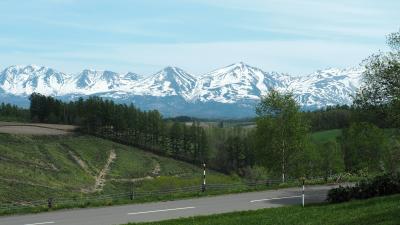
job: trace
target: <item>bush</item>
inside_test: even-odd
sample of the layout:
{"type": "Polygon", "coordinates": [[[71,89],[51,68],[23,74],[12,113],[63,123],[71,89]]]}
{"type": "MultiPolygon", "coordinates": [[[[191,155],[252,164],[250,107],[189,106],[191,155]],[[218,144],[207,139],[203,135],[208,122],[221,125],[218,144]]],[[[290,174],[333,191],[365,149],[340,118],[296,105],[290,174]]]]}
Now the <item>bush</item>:
{"type": "Polygon", "coordinates": [[[378,196],[382,196],[400,193],[400,174],[384,174],[384,175],[373,177],[375,178],[362,180],[353,187],[344,187],[340,186],[336,188],[329,191],[327,201],[332,203],[336,203],[348,201],[352,199],[364,199],[378,196]]]}
{"type": "Polygon", "coordinates": [[[264,181],[268,179],[269,178],[269,174],[268,170],[264,167],[259,166],[255,166],[253,167],[248,167],[244,169],[244,174],[246,179],[252,182],[264,181]]]}
{"type": "Polygon", "coordinates": [[[328,198],[327,200],[332,203],[337,203],[349,201],[351,199],[352,193],[351,187],[347,187],[339,186],[338,188],[332,189],[328,192],[328,198]]]}
{"type": "Polygon", "coordinates": [[[372,181],[371,186],[375,188],[375,194],[378,196],[395,194],[396,193],[400,193],[400,178],[399,174],[395,175],[386,175],[375,177],[372,181]]]}

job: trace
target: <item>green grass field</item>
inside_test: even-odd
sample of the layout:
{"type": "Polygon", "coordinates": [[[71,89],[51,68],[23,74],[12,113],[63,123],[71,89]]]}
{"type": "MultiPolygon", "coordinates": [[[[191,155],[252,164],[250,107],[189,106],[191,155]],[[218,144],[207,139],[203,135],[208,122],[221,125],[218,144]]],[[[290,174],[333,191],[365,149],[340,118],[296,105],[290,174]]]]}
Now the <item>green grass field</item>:
{"type": "MultiPolygon", "coordinates": [[[[187,163],[156,155],[134,148],[91,136],[35,136],[0,134],[0,204],[15,202],[22,202],[49,198],[47,197],[59,198],[63,197],[72,198],[87,196],[130,192],[134,186],[135,191],[143,191],[162,190],[184,186],[201,184],[202,174],[202,169],[187,163]],[[96,185],[96,180],[103,180],[103,182],[96,185]],[[109,168],[105,169],[109,160],[109,168]]],[[[223,183],[238,182],[237,179],[215,172],[210,172],[209,181],[223,183]]]]}
{"type": "Polygon", "coordinates": [[[311,137],[312,138],[310,139],[316,143],[322,143],[330,141],[335,141],[340,135],[341,137],[342,131],[339,129],[331,129],[333,130],[321,131],[312,133],[311,137]]]}
{"type": "Polygon", "coordinates": [[[229,213],[209,216],[195,217],[151,223],[138,223],[142,225],[176,225],[180,224],[191,225],[265,225],[269,224],[274,225],[318,225],[322,224],[327,225],[348,225],[369,224],[392,225],[400,224],[400,195],[393,195],[395,196],[381,197],[365,200],[360,200],[339,204],[326,204],[307,206],[303,208],[299,206],[293,206],[277,208],[263,209],[261,210],[229,213]]]}

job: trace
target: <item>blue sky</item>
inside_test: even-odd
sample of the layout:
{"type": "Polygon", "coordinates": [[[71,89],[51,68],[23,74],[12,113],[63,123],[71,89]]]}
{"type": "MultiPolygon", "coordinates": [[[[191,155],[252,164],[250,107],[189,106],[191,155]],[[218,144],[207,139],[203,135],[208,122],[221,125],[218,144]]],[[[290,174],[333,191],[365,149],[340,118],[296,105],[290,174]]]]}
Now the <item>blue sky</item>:
{"type": "Polygon", "coordinates": [[[129,1],[117,0],[110,1],[96,0],[1,0],[0,5],[0,68],[17,64],[33,64],[44,65],[67,72],[74,73],[86,68],[124,72],[130,71],[146,75],[151,74],[168,65],[180,67],[193,74],[201,74],[235,62],[242,61],[267,71],[285,72],[295,75],[301,75],[329,67],[349,67],[356,66],[369,55],[380,50],[386,51],[385,37],[388,33],[398,31],[400,27],[400,1],[396,0],[252,0],[136,0],[129,1]]]}

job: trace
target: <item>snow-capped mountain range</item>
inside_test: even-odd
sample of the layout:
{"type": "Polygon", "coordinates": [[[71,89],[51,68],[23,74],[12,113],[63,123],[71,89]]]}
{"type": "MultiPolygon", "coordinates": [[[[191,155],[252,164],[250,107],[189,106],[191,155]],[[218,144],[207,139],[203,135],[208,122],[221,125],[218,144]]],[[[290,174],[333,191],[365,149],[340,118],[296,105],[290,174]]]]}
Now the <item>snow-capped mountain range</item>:
{"type": "Polygon", "coordinates": [[[281,91],[292,91],[296,99],[304,109],[314,109],[337,104],[351,104],[352,97],[360,86],[362,69],[358,68],[350,69],[331,69],[321,70],[305,76],[295,76],[274,72],[266,72],[241,62],[198,76],[192,75],[176,67],[168,67],[150,76],[145,77],[131,72],[122,74],[109,71],[85,70],[77,74],[68,74],[46,67],[33,65],[23,66],[11,66],[3,70],[0,74],[0,101],[8,102],[24,106],[29,104],[27,97],[34,92],[50,95],[65,100],[72,100],[78,97],[86,97],[92,95],[96,95],[123,103],[133,103],[144,110],[157,109],[167,116],[185,115],[203,117],[226,118],[249,117],[254,115],[254,108],[261,96],[266,95],[272,88],[281,91]]]}

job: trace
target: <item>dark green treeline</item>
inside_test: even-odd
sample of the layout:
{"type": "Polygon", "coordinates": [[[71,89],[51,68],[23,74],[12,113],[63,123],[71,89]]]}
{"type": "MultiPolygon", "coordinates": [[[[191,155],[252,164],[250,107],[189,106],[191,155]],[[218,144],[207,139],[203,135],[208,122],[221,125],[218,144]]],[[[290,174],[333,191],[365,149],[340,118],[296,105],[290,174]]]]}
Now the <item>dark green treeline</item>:
{"type": "Polygon", "coordinates": [[[29,110],[18,107],[19,106],[9,104],[1,103],[0,106],[0,120],[3,121],[17,121],[24,122],[29,121],[29,110]]]}

